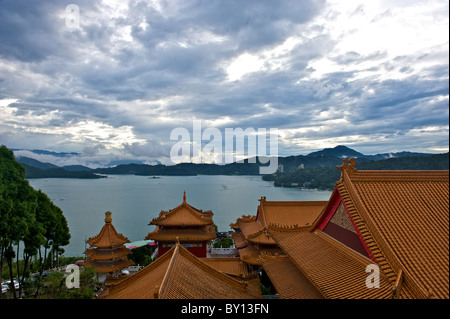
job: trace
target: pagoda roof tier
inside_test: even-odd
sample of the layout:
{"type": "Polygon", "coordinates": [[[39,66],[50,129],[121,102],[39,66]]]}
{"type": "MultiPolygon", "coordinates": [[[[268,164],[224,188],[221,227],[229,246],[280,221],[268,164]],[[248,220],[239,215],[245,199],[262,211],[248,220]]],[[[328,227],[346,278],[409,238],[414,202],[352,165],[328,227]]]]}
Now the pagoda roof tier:
{"type": "Polygon", "coordinates": [[[196,208],[190,205],[186,201],[186,194],[184,193],[183,199],[183,203],[171,210],[167,211],[161,211],[158,217],[152,219],[149,225],[165,226],[200,226],[209,225],[213,223],[212,218],[213,214],[212,211],[203,211],[196,208]]]}
{"type": "Polygon", "coordinates": [[[128,238],[118,233],[112,223],[111,216],[111,212],[105,212],[105,223],[101,230],[99,234],[95,236],[88,239],[87,242],[91,246],[101,248],[108,248],[113,247],[120,246],[128,242],[129,242],[128,238]]]}
{"type": "Polygon", "coordinates": [[[243,278],[235,278],[224,273],[212,267],[195,256],[186,249],[177,243],[174,247],[156,260],[136,273],[127,277],[113,285],[107,287],[98,298],[119,299],[249,299],[262,298],[261,292],[259,286],[259,278],[253,275],[243,278]]]}
{"type": "Polygon", "coordinates": [[[156,227],[154,231],[148,234],[145,239],[149,239],[157,241],[166,242],[175,242],[178,240],[181,242],[201,242],[208,241],[216,237],[215,230],[214,226],[212,224],[210,227],[199,229],[168,229],[164,228],[156,227]]]}
{"type": "Polygon", "coordinates": [[[84,261],[83,266],[89,267],[94,267],[98,272],[103,273],[107,273],[121,270],[128,267],[134,263],[125,257],[121,257],[123,258],[118,258],[111,260],[100,260],[88,259],[84,261]]]}
{"type": "Polygon", "coordinates": [[[120,247],[106,248],[94,248],[86,249],[85,253],[88,258],[98,260],[110,260],[112,259],[124,257],[131,253],[129,249],[123,246],[118,246],[120,247]]]}

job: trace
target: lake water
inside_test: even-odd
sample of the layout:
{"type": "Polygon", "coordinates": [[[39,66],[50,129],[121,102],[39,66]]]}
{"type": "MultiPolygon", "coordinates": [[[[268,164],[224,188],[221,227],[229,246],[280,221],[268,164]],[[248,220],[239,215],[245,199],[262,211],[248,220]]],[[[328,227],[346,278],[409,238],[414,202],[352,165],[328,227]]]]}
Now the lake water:
{"type": "Polygon", "coordinates": [[[272,182],[263,181],[260,176],[212,176],[208,175],[194,176],[163,176],[156,178],[145,176],[123,175],[111,175],[107,178],[99,179],[66,179],[62,178],[44,179],[30,179],[30,183],[36,190],[40,189],[50,197],[54,204],[62,209],[67,220],[71,236],[70,244],[65,247],[65,256],[82,256],[85,249],[85,240],[99,233],[104,224],[104,214],[107,210],[112,212],[112,221],[117,231],[127,237],[131,241],[143,240],[148,233],[153,230],[155,226],[148,226],[149,222],[163,210],[173,209],[183,202],[183,191],[186,191],[187,201],[190,205],[203,210],[212,210],[214,214],[213,219],[220,232],[232,230],[229,225],[242,215],[255,215],[259,203],[258,199],[265,195],[268,201],[289,201],[328,200],[332,192],[327,191],[307,190],[274,187],[272,182]]]}

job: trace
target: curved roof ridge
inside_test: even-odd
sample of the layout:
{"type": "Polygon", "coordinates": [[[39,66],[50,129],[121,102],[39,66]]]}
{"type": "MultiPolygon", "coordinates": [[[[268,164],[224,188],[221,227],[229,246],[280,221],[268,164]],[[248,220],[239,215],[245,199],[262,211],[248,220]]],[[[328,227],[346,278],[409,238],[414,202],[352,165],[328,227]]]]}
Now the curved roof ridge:
{"type": "Polygon", "coordinates": [[[172,218],[180,211],[184,208],[193,216],[193,218],[197,219],[201,224],[206,225],[210,224],[212,221],[212,217],[213,213],[210,211],[205,212],[195,209],[185,202],[182,203],[175,208],[171,210],[167,211],[161,211],[158,217],[153,218],[149,224],[150,225],[157,225],[162,222],[166,221],[171,218],[172,218]]]}
{"type": "Polygon", "coordinates": [[[111,212],[105,212],[105,223],[100,232],[95,236],[91,237],[86,241],[92,246],[102,248],[119,246],[131,241],[128,238],[121,234],[117,232],[115,228],[112,223],[111,216],[111,212]]]}

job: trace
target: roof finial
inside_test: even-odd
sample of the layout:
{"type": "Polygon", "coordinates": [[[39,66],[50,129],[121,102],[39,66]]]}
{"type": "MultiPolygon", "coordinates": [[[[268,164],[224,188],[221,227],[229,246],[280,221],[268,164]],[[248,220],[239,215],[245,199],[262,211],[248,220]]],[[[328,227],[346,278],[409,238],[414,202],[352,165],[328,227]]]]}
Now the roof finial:
{"type": "Polygon", "coordinates": [[[183,199],[183,203],[187,202],[186,201],[186,191],[184,191],[183,199]]]}
{"type": "Polygon", "coordinates": [[[112,218],[111,217],[112,213],[110,211],[106,211],[108,212],[105,212],[105,223],[110,223],[112,222],[112,218]]]}
{"type": "MultiPolygon", "coordinates": [[[[336,167],[342,171],[345,171],[350,175],[355,172],[356,172],[356,162],[355,158],[348,158],[350,159],[344,158],[343,160],[343,164],[340,166],[338,166],[336,167]]],[[[342,179],[342,174],[341,177],[342,179]]]]}

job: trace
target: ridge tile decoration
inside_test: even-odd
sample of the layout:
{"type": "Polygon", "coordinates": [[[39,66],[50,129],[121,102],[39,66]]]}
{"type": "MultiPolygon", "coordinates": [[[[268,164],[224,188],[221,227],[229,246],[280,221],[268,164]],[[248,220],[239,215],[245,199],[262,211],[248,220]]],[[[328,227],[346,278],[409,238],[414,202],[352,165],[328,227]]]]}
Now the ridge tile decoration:
{"type": "Polygon", "coordinates": [[[158,217],[152,219],[149,225],[156,225],[155,229],[144,238],[156,241],[158,246],[158,255],[161,256],[177,243],[178,241],[191,252],[198,257],[206,257],[207,245],[210,241],[216,237],[216,227],[212,220],[213,211],[202,211],[188,204],[186,200],[186,192],[184,192],[182,204],[171,210],[167,211],[161,211],[158,217]]]}

